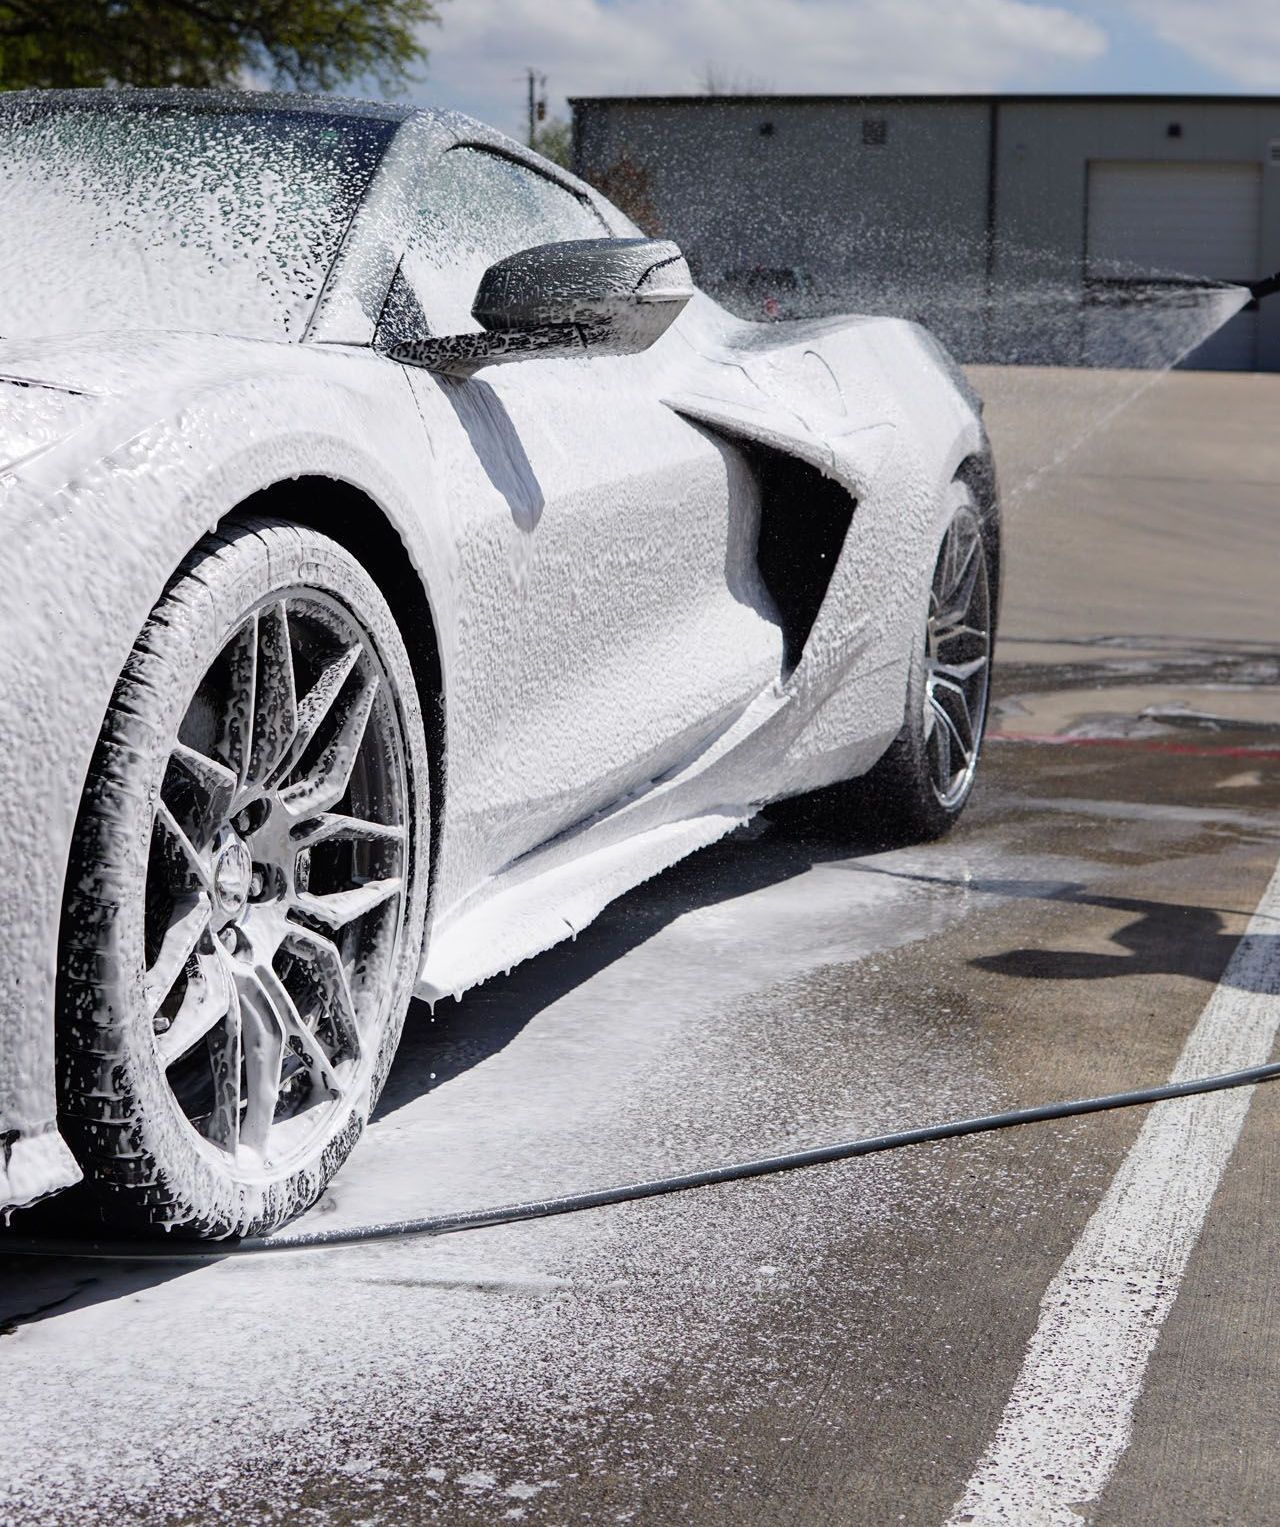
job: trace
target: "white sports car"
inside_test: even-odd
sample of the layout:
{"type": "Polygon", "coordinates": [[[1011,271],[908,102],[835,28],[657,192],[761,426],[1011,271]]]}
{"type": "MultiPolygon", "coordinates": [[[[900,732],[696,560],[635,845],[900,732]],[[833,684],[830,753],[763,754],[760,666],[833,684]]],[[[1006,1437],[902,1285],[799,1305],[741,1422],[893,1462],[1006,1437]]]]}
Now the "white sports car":
{"type": "Polygon", "coordinates": [[[215,1238],[266,1231],[314,1202],[356,1141],[385,1076],[411,997],[454,995],[583,928],[610,899],[744,822],[771,800],[813,792],[828,827],[904,841],[945,831],[968,799],[981,744],[998,577],[999,515],[979,406],[945,353],[916,326],[877,318],[741,323],[694,289],[675,245],[647,239],[596,191],[490,129],[456,115],[309,98],[169,92],[14,94],[0,100],[0,522],[5,591],[0,646],[0,1210],[85,1182],[68,1202],[83,1222],[215,1238]]]}

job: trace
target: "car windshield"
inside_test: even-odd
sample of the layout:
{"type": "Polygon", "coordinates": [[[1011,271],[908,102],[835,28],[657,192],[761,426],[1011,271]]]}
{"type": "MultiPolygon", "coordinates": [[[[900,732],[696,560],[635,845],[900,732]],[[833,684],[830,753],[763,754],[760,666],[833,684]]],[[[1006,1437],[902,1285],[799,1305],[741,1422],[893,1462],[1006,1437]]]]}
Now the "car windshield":
{"type": "Polygon", "coordinates": [[[340,242],[397,124],[377,118],[263,109],[201,109],[179,104],[129,103],[66,106],[28,97],[0,105],[0,338],[21,338],[115,330],[171,329],[289,340],[301,336],[340,242]]]}

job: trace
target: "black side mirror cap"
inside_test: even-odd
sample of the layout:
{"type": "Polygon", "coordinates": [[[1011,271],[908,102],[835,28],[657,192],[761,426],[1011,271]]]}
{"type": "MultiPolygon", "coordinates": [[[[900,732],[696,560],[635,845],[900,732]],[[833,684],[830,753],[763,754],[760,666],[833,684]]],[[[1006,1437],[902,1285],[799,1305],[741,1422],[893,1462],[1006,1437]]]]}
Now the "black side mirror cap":
{"type": "Polygon", "coordinates": [[[471,311],[483,331],[399,343],[388,351],[394,360],[465,375],[485,365],[545,356],[634,354],[647,349],[665,332],[694,293],[690,272],[678,247],[669,241],[641,239],[597,239],[539,245],[499,260],[484,273],[471,311]]]}

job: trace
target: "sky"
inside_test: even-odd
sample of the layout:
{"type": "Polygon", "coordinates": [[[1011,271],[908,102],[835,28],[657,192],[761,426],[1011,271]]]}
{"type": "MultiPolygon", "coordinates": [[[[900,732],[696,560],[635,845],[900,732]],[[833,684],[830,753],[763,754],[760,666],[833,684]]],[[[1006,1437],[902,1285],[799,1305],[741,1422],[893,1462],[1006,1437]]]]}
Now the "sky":
{"type": "Polygon", "coordinates": [[[425,81],[409,93],[420,103],[457,107],[508,131],[520,131],[525,111],[525,69],[531,65],[545,75],[551,112],[567,116],[567,95],[701,92],[712,80],[720,90],[836,93],[1035,92],[1280,93],[1280,5],[1260,0],[751,0],[440,0],[440,24],[424,30],[430,52],[425,81]]]}

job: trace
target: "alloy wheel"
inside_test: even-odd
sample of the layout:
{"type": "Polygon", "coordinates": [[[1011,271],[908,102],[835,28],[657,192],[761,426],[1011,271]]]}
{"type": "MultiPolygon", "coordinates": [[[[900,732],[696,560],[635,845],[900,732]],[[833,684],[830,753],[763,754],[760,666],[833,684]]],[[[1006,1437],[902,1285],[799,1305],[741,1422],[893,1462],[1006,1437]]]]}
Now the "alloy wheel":
{"type": "Polygon", "coordinates": [[[146,892],[144,1001],[167,1086],[202,1148],[243,1177],[277,1173],[306,1158],[338,1110],[370,1085],[404,919],[409,827],[405,748],[398,710],[370,641],[349,609],[312,589],[276,593],[241,622],[203,677],[178,729],[166,766],[152,830],[146,892]]]}
{"type": "Polygon", "coordinates": [[[953,517],[939,554],[932,583],[926,634],[926,664],[924,706],[924,731],[932,790],[942,808],[953,811],[968,795],[976,770],[985,722],[989,688],[992,616],[987,560],[981,528],[975,514],[967,507],[953,517]]]}

